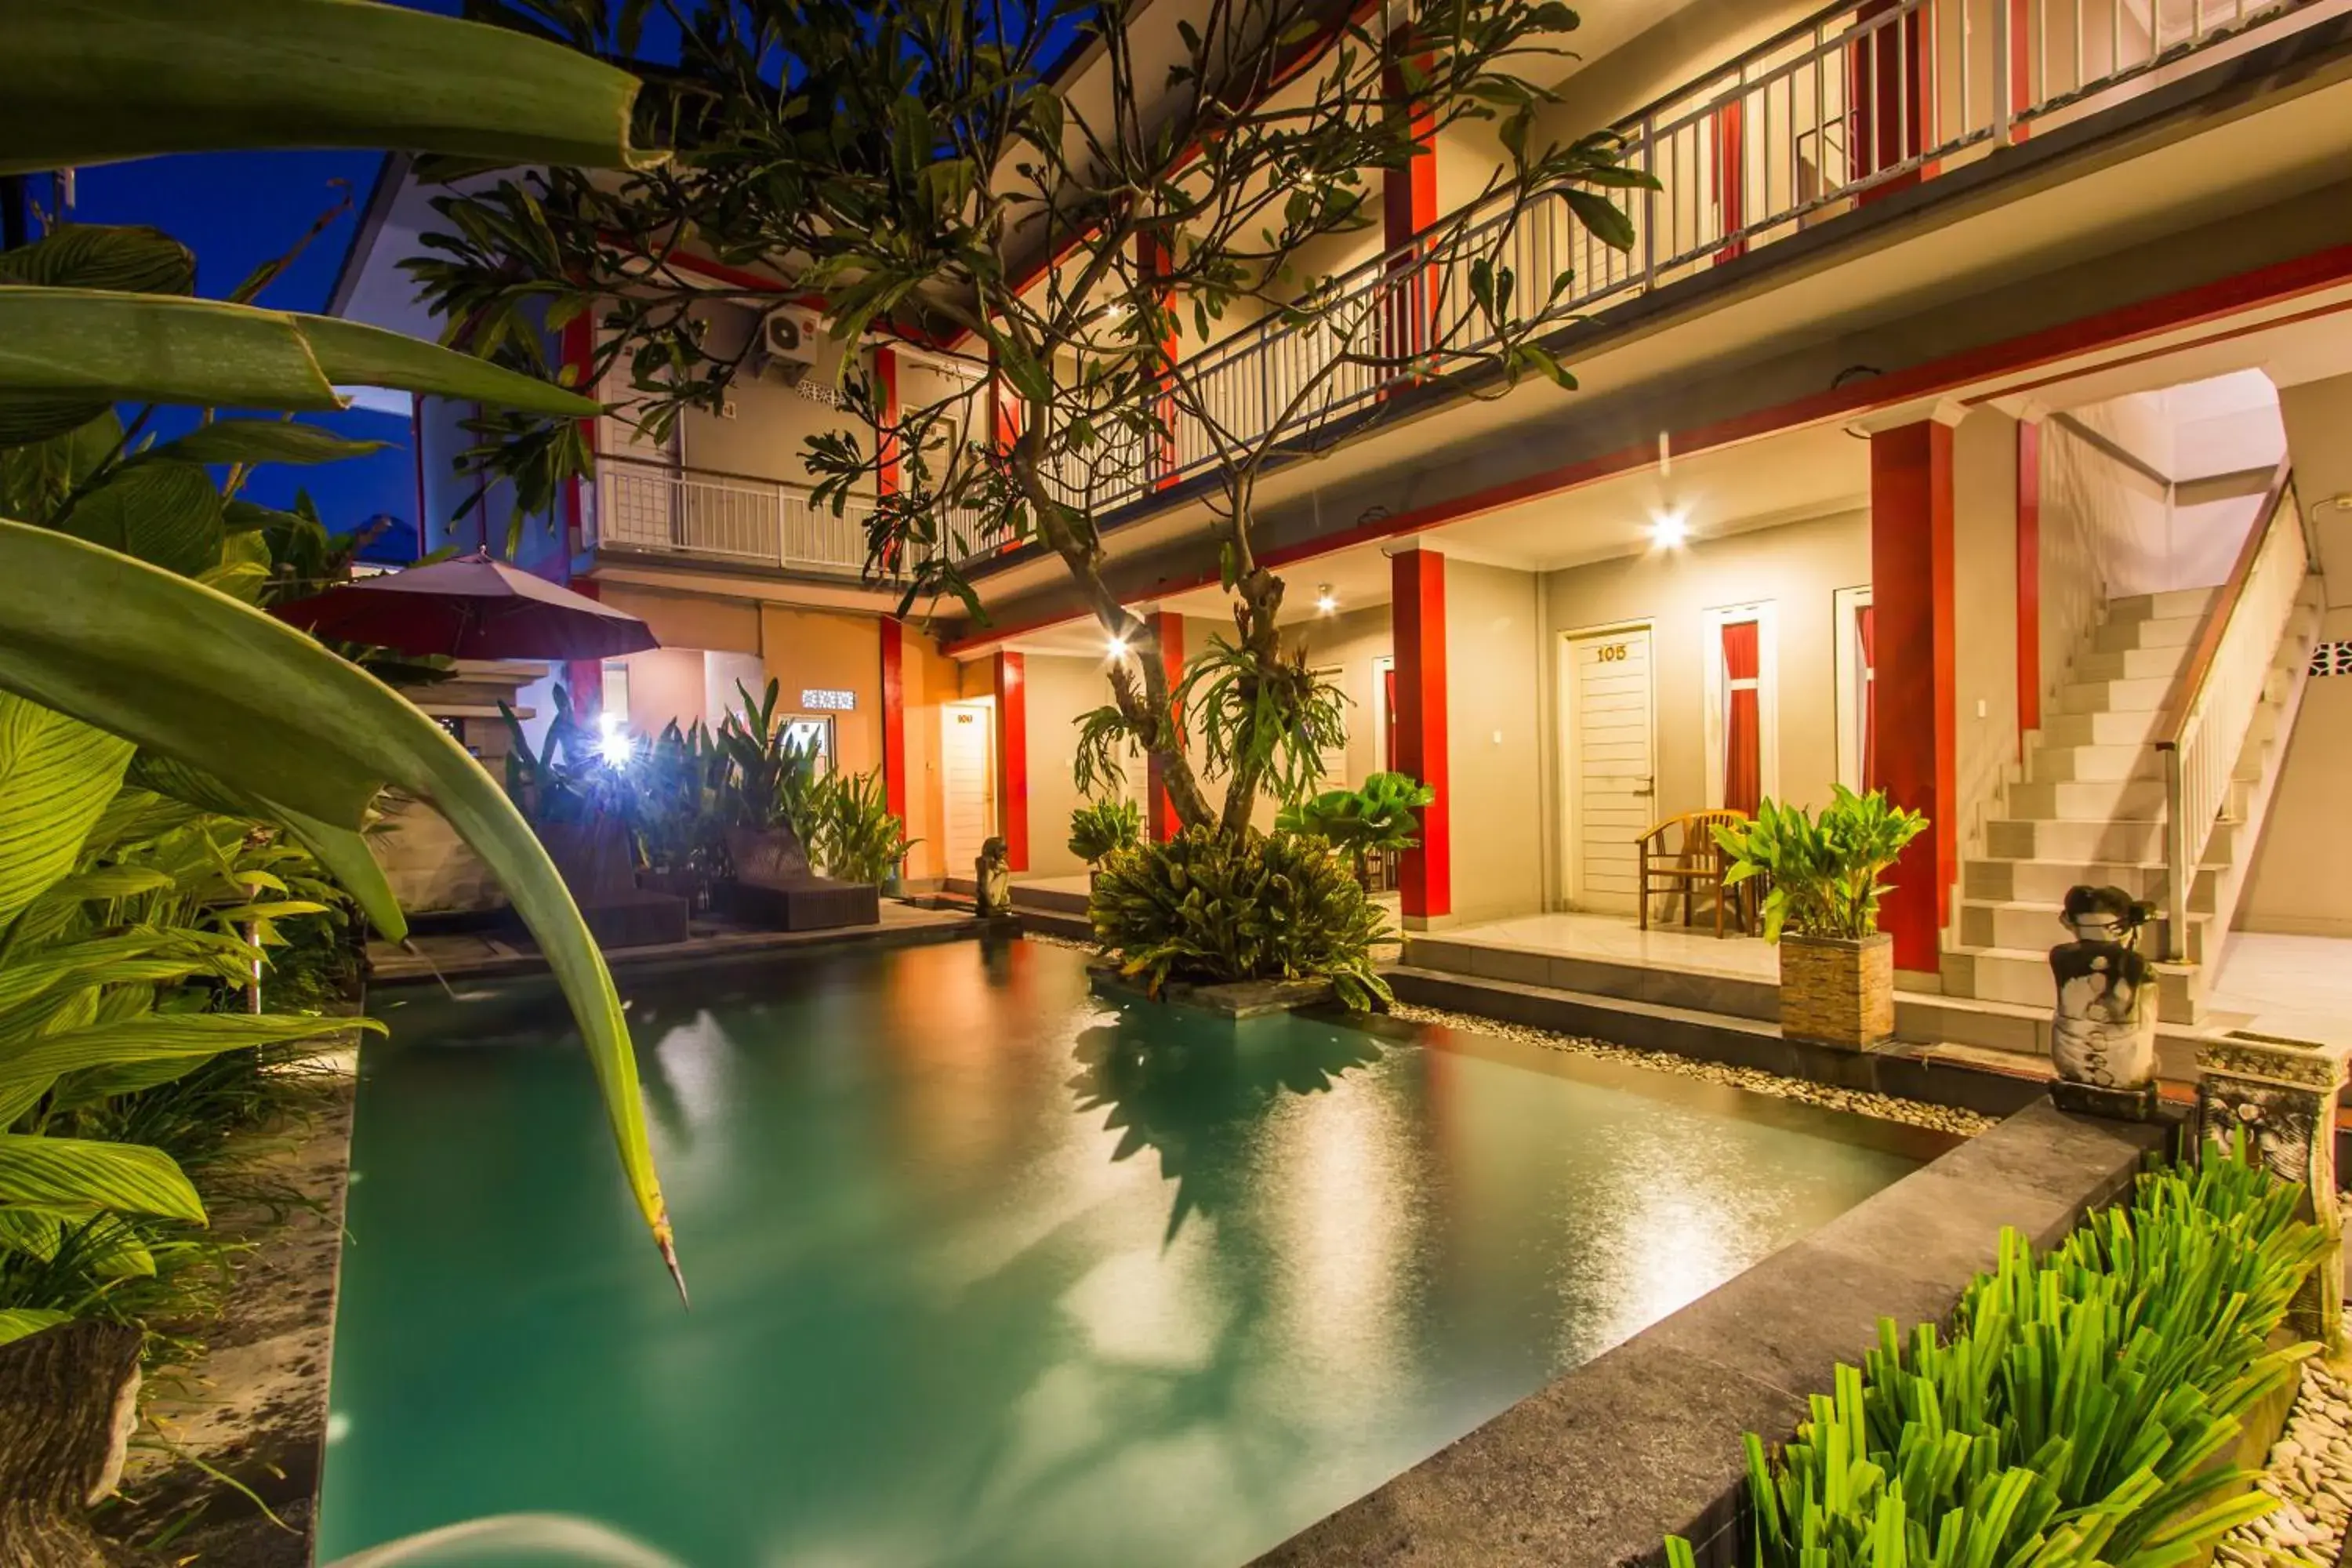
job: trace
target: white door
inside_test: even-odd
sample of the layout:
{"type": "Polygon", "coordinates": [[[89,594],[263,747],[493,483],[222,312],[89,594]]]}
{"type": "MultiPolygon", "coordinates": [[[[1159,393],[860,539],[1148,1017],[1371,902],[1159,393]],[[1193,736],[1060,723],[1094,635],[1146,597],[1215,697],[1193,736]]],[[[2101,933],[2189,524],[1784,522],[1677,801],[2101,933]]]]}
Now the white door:
{"type": "Polygon", "coordinates": [[[941,775],[944,825],[942,850],[949,878],[971,879],[982,845],[993,831],[991,798],[993,707],[986,703],[950,703],[942,707],[941,775]]]}
{"type": "Polygon", "coordinates": [[[1565,843],[1570,902],[1578,908],[1633,912],[1638,890],[1637,839],[1655,820],[1651,631],[1644,626],[1568,636],[1563,642],[1561,681],[1566,733],[1565,843]]]}

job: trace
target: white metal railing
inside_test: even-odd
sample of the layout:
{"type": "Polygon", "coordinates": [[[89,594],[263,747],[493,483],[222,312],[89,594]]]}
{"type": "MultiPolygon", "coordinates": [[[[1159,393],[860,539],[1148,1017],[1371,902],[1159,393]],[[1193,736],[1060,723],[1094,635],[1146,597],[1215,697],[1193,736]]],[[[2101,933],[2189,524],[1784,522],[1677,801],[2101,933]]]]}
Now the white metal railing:
{"type": "MultiPolygon", "coordinates": [[[[795,571],[862,576],[869,560],[867,530],[873,503],[854,498],[839,511],[814,500],[809,487],[608,455],[600,459],[587,521],[588,542],[597,547],[756,563],[795,571]]],[[[988,552],[982,514],[973,509],[949,522],[947,551],[961,562],[988,552]]]]}
{"type": "Polygon", "coordinates": [[[1217,434],[1177,419],[1171,440],[1073,454],[1054,481],[1065,498],[1102,510],[1214,465],[1234,442],[1276,429],[1302,434],[1366,408],[1394,388],[1446,372],[1447,360],[1491,346],[1466,286],[1470,258],[1487,254],[1514,271],[1521,299],[1542,296],[1559,271],[1573,267],[1575,280],[1555,308],[1580,313],[1654,289],[1838,216],[1894,186],[1933,175],[2040,129],[2097,111],[2223,45],[2302,26],[2344,8],[2333,0],[1863,0],[1830,8],[1689,83],[1620,124],[1627,163],[1657,180],[1657,190],[1609,192],[1634,230],[1628,253],[1598,244],[1553,192],[1514,215],[1499,201],[1451,267],[1433,264],[1427,238],[1408,244],[1333,279],[1340,301],[1324,319],[1297,326],[1273,321],[1215,344],[1183,369],[1217,434]],[[1333,364],[1350,351],[1389,363],[1333,364]]]}
{"type": "Polygon", "coordinates": [[[2186,960],[2189,894],[2212,835],[2229,803],[2229,787],[2244,742],[2264,696],[2265,683],[2305,583],[2310,558],[2291,475],[2282,464],[2229,579],[2185,661],[2153,742],[2161,755],[2167,795],[2166,851],[2168,902],[2162,956],[2176,963],[2186,960]]]}

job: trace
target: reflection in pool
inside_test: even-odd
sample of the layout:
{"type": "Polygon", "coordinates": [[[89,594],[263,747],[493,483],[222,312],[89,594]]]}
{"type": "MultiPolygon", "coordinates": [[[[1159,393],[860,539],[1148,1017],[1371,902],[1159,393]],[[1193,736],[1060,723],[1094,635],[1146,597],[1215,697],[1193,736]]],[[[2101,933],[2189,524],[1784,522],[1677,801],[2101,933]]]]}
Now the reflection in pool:
{"type": "Polygon", "coordinates": [[[378,999],[395,1035],[364,1053],[333,1380],[320,1559],[473,1515],[532,1510],[601,1520],[696,1567],[1107,1563],[1231,1568],[1909,1171],[1943,1145],[1933,1135],[1486,1038],[1296,1016],[1234,1025],[1089,995],[1079,952],[1015,942],[955,944],[704,969],[627,982],[661,1163],[695,1302],[684,1314],[633,1221],[582,1057],[546,1026],[562,1013],[551,987],[521,984],[463,1004],[413,990],[378,999]]]}

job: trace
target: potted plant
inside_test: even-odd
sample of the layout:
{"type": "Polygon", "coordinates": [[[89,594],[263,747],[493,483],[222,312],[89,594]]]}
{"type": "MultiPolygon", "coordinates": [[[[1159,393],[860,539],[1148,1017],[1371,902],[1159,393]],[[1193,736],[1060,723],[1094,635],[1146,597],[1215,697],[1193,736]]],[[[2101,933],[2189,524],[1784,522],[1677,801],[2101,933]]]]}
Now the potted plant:
{"type": "Polygon", "coordinates": [[[1859,795],[1841,785],[1817,818],[1800,806],[1778,806],[1767,798],[1753,822],[1715,828],[1717,843],[1729,858],[1726,889],[1760,876],[1769,879],[1763,908],[1765,939],[1780,944],[1781,1026],[1785,1037],[1859,1047],[1885,1039],[1894,1031],[1891,938],[1877,930],[1877,906],[1887,888],[1879,876],[1927,825],[1925,816],[1892,805],[1880,790],[1859,795]]]}
{"type": "Polygon", "coordinates": [[[1285,808],[1276,817],[1276,831],[1310,833],[1349,856],[1359,884],[1369,891],[1372,859],[1418,847],[1418,810],[1434,802],[1434,789],[1402,773],[1383,771],[1369,774],[1360,788],[1328,791],[1285,808]]]}
{"type": "Polygon", "coordinates": [[[1140,839],[1141,826],[1139,810],[1133,801],[1115,798],[1090,800],[1073,810],[1067,847],[1072,854],[1088,864],[1090,889],[1098,875],[1101,863],[1116,851],[1134,847],[1140,839]]]}

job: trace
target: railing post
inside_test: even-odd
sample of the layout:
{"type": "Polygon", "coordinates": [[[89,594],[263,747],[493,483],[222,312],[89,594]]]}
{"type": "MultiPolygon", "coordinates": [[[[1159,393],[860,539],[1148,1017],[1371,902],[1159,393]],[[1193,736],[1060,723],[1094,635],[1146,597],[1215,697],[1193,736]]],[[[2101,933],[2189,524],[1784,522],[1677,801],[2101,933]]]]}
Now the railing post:
{"type": "Polygon", "coordinates": [[[1992,66],[1990,78],[1992,87],[1992,129],[1995,147],[2008,145],[2013,121],[2012,105],[2016,88],[2012,79],[2011,0],[1990,0],[1992,66]]]}
{"type": "MultiPolygon", "coordinates": [[[[1654,288],[1656,265],[1655,238],[1658,201],[1665,194],[1663,185],[1654,184],[1642,191],[1643,218],[1642,226],[1643,250],[1643,289],[1645,293],[1654,288]]],[[[1642,123],[1643,151],[1643,172],[1655,182],[1655,127],[1654,116],[1645,115],[1642,123]]]]}
{"type": "Polygon", "coordinates": [[[2201,845],[2192,847],[2184,790],[2182,745],[2159,742],[2167,796],[2166,850],[2167,875],[2166,921],[2162,936],[2161,957],[2168,963],[2186,963],[2190,888],[2196,873],[2190,857],[2201,845]]]}

